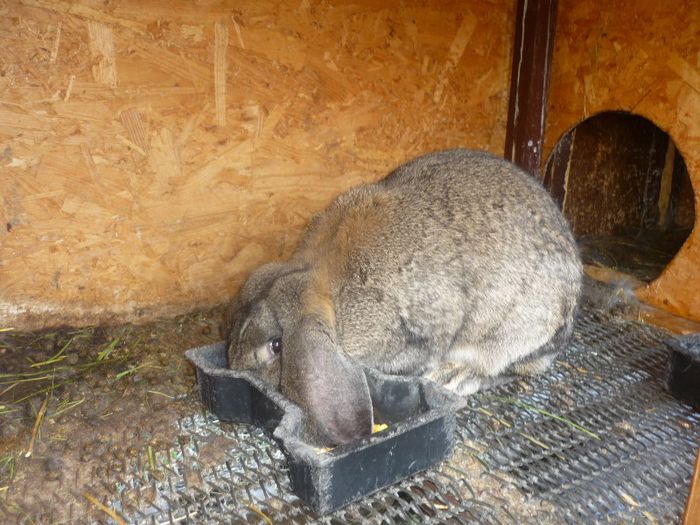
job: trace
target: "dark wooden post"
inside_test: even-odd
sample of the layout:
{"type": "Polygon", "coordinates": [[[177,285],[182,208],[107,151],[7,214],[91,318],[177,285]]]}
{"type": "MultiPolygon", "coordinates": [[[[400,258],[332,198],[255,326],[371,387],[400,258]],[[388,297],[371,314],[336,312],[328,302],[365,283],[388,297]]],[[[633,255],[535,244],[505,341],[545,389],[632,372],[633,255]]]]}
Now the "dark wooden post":
{"type": "Polygon", "coordinates": [[[545,120],[547,91],[554,40],[557,0],[518,0],[516,19],[508,118],[504,156],[536,177],[541,178],[540,170],[545,120]]]}

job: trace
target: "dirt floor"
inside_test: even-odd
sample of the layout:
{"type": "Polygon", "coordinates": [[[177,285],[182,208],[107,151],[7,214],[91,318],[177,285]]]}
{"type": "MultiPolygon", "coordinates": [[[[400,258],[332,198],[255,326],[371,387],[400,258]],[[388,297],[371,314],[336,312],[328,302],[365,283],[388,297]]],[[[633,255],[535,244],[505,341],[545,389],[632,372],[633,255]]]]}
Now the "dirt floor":
{"type": "Polygon", "coordinates": [[[178,429],[174,422],[197,409],[194,372],[183,356],[186,349],[219,340],[219,325],[223,310],[214,309],[140,326],[93,327],[24,333],[0,326],[0,338],[0,523],[73,523],[91,518],[105,519],[107,515],[96,494],[88,490],[108,461],[153,449],[176,438],[178,429]]]}

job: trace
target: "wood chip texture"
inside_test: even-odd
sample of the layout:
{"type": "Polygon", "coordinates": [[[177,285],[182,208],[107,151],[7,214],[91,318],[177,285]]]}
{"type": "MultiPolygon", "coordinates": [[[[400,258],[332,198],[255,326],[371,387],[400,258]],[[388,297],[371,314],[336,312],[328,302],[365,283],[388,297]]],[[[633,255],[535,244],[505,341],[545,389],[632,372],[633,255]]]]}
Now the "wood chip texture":
{"type": "Polygon", "coordinates": [[[0,3],[0,198],[0,326],[31,327],[145,319],[224,301],[235,293],[251,270],[265,262],[287,258],[310,217],[348,187],[378,179],[401,162],[428,151],[461,146],[499,152],[503,151],[515,4],[507,0],[323,2],[312,0],[171,1],[10,0],[0,3]]]}
{"type": "MultiPolygon", "coordinates": [[[[563,135],[584,119],[604,111],[623,110],[646,117],[671,136],[685,161],[695,193],[695,218],[700,214],[700,113],[700,10],[695,0],[679,0],[675,2],[660,2],[653,0],[617,0],[610,2],[582,2],[575,0],[560,0],[559,5],[548,106],[545,146],[545,159],[563,135]]],[[[695,228],[681,249],[659,278],[638,292],[639,297],[651,304],[696,321],[700,320],[700,229],[695,228]]]]}

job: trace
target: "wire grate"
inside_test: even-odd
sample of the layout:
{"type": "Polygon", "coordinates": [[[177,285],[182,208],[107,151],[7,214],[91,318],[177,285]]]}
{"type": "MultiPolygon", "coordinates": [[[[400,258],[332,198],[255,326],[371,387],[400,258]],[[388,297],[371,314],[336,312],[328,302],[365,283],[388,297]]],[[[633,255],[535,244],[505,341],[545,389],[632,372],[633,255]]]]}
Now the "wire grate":
{"type": "Polygon", "coordinates": [[[589,311],[581,312],[571,344],[547,374],[519,380],[471,397],[466,408],[458,416],[459,443],[452,457],[437,468],[408,479],[323,518],[314,517],[291,492],[282,451],[262,430],[250,426],[219,423],[212,415],[198,413],[179,421],[179,441],[161,450],[140,451],[131,458],[113,455],[99,479],[100,491],[127,522],[137,525],[272,523],[442,523],[455,524],[635,522],[674,522],[682,513],[700,433],[700,416],[672,397],[662,388],[667,360],[663,331],[589,311]]]}

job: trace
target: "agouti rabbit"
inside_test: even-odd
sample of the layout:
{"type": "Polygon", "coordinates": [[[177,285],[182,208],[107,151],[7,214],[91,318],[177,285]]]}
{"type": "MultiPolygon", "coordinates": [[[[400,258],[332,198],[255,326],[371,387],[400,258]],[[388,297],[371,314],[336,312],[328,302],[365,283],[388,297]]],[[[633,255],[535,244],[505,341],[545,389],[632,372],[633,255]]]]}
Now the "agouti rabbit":
{"type": "Polygon", "coordinates": [[[259,370],[305,411],[320,442],[336,445],[370,433],[373,422],[371,402],[362,366],[373,367],[387,374],[424,375],[465,396],[498,381],[499,376],[538,373],[546,368],[569,339],[581,285],[582,267],[570,228],[545,189],[532,177],[506,161],[483,152],[453,150],[428,154],[401,166],[379,182],[350,189],[313,219],[289,262],[266,264],[252,274],[228,311],[225,326],[231,368],[259,370]]]}

